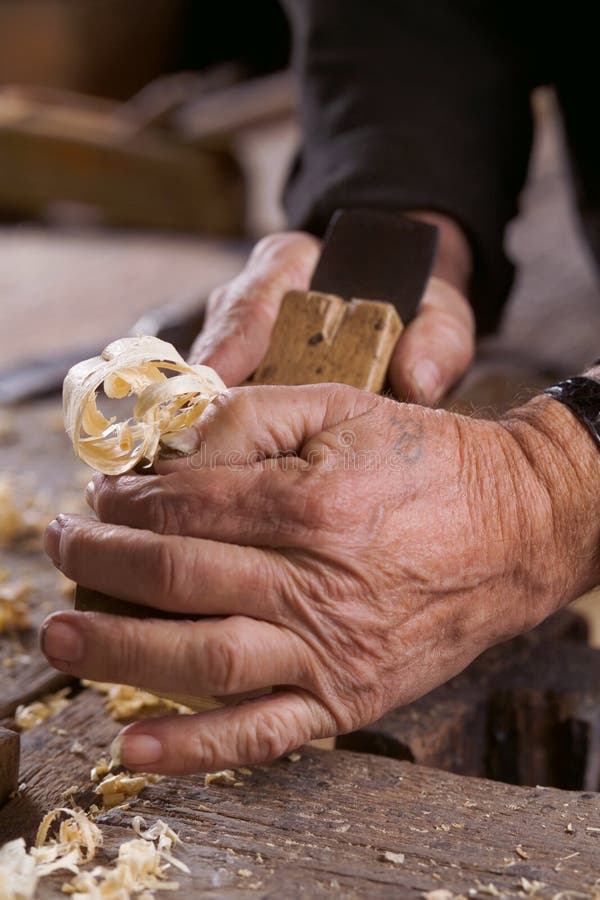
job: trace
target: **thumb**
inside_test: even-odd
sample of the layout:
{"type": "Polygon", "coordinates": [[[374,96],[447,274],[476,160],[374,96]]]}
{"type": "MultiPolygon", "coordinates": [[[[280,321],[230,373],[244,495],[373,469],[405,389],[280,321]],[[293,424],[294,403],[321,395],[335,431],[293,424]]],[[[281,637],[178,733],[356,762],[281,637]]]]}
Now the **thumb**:
{"type": "Polygon", "coordinates": [[[392,387],[397,397],[426,405],[435,405],[441,398],[466,371],[473,360],[475,345],[475,326],[474,317],[470,304],[458,290],[446,281],[433,276],[429,282],[416,317],[403,332],[398,341],[390,364],[389,375],[392,387]]]}
{"type": "Polygon", "coordinates": [[[273,326],[284,294],[291,289],[307,290],[319,253],[319,240],[298,231],[267,236],[256,245],[243,271],[233,280],[212,292],[208,301],[205,323],[190,352],[190,362],[209,365],[218,372],[228,386],[239,385],[251,375],[263,358],[267,350],[273,326]]]}

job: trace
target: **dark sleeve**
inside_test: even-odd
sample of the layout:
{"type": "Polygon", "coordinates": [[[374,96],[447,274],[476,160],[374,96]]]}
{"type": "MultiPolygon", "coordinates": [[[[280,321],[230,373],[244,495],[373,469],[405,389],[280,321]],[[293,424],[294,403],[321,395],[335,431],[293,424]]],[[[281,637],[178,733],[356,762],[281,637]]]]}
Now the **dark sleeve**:
{"type": "Polygon", "coordinates": [[[532,133],[530,104],[533,64],[523,13],[509,0],[340,0],[285,0],[294,33],[295,61],[301,85],[301,122],[304,140],[284,197],[291,226],[322,234],[333,211],[340,207],[365,207],[401,210],[430,209],[452,216],[464,229],[473,249],[474,273],[470,292],[480,331],[493,330],[512,282],[513,269],[503,251],[504,229],[516,212],[518,194],[525,179],[532,133]]]}

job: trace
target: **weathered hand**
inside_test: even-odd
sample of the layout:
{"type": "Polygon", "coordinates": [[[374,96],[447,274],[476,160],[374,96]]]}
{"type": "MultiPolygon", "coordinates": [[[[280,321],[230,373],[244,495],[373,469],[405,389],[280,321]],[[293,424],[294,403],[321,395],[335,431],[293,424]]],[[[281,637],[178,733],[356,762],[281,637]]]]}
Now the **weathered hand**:
{"type": "Polygon", "coordinates": [[[243,704],[195,716],[144,720],[124,729],[123,759],[128,766],[164,772],[186,772],[272,759],[314,738],[352,730],[420,696],[459,671],[485,648],[535,624],[590,583],[591,531],[580,509],[581,528],[567,515],[577,487],[577,463],[551,451],[553,441],[530,421],[540,403],[550,404],[566,447],[575,447],[569,430],[582,431],[564,408],[546,398],[505,423],[484,422],[394,402],[335,384],[304,388],[238,388],[220,397],[200,419],[198,453],[189,459],[163,464],[165,473],[151,476],[96,477],[90,499],[99,519],[63,515],[47,529],[47,552],[65,574],[90,588],[164,610],[212,618],[196,621],[119,619],[108,615],[67,611],[52,615],[43,625],[43,648],[51,664],[65,672],[89,678],[130,683],[163,692],[224,696],[279,686],[275,693],[243,704]],[[565,562],[564,536],[578,553],[565,562]]]}
{"type": "MultiPolygon", "coordinates": [[[[251,375],[265,355],[281,300],[288,289],[307,290],[320,250],[320,242],[305,233],[285,233],[264,238],[254,250],[241,274],[232,281],[212,293],[208,302],[205,327],[192,348],[191,360],[213,366],[229,386],[240,384],[251,375]]],[[[446,268],[442,267],[439,277],[432,277],[421,301],[418,314],[401,335],[390,364],[389,380],[397,396],[433,406],[464,373],[472,361],[474,349],[474,320],[470,304],[445,275],[446,268]]]]}

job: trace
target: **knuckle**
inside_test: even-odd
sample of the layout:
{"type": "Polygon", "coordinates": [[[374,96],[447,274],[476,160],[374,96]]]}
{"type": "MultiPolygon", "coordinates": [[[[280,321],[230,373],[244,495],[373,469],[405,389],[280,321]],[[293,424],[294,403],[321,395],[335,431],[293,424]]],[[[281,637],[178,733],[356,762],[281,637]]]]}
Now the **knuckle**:
{"type": "Polygon", "coordinates": [[[226,301],[230,287],[231,282],[227,282],[226,284],[218,286],[211,291],[208,297],[207,304],[207,313],[212,314],[221,307],[222,304],[226,301]]]}
{"type": "Polygon", "coordinates": [[[172,525],[172,517],[170,504],[166,504],[162,492],[153,485],[146,488],[142,488],[133,499],[133,505],[138,507],[138,513],[137,518],[143,522],[145,526],[151,527],[154,532],[161,534],[166,534],[173,530],[172,525]]]}
{"type": "Polygon", "coordinates": [[[304,240],[308,236],[301,232],[280,232],[270,234],[260,239],[253,249],[250,259],[252,260],[265,259],[275,261],[284,253],[304,240]]]}
{"type": "Polygon", "coordinates": [[[141,487],[131,499],[132,504],[137,507],[135,521],[145,528],[151,528],[156,534],[181,534],[184,530],[184,523],[190,519],[193,496],[186,492],[182,492],[178,483],[172,475],[160,476],[159,481],[141,487]]]}
{"type": "Polygon", "coordinates": [[[158,601],[172,601],[181,598],[182,590],[181,573],[187,567],[178,565],[175,547],[168,539],[163,539],[157,546],[155,550],[155,561],[156,569],[154,581],[155,590],[158,601]]]}
{"type": "Polygon", "coordinates": [[[211,401],[211,407],[216,411],[214,415],[222,419],[231,420],[232,424],[245,420],[253,408],[253,404],[247,388],[239,387],[234,387],[220,394],[211,401]]]}
{"type": "Polygon", "coordinates": [[[314,236],[304,232],[284,232],[269,235],[259,241],[255,247],[250,258],[249,267],[255,265],[264,271],[273,270],[280,272],[282,276],[303,286],[308,286],[305,284],[310,274],[309,267],[313,265],[318,255],[320,243],[314,236]]]}
{"type": "Polygon", "coordinates": [[[119,628],[114,628],[111,632],[111,658],[118,667],[118,674],[121,679],[128,680],[139,678],[140,674],[144,669],[143,653],[138,636],[138,629],[135,623],[123,616],[123,622],[119,621],[119,628]]]}
{"type": "Polygon", "coordinates": [[[115,497],[121,486],[121,482],[115,479],[111,479],[105,476],[96,483],[94,494],[94,510],[101,521],[109,521],[112,513],[112,509],[116,504],[114,503],[115,497]]]}
{"type": "Polygon", "coordinates": [[[193,740],[188,743],[190,766],[206,772],[214,772],[221,768],[228,755],[224,751],[222,744],[222,738],[220,734],[214,735],[210,729],[202,729],[201,733],[194,736],[193,740]]]}
{"type": "Polygon", "coordinates": [[[207,670],[213,691],[227,695],[240,690],[243,685],[243,679],[246,665],[246,654],[239,638],[229,630],[223,630],[205,648],[204,653],[207,670]]]}
{"type": "Polygon", "coordinates": [[[238,735],[237,745],[240,756],[244,757],[247,761],[270,761],[280,757],[296,744],[295,736],[276,713],[265,711],[260,711],[252,725],[240,731],[238,735]]]}
{"type": "Polygon", "coordinates": [[[336,520],[334,506],[330,492],[318,488],[318,485],[314,485],[313,489],[305,491],[303,501],[303,516],[305,525],[314,528],[322,527],[330,524],[332,517],[336,520]]]}

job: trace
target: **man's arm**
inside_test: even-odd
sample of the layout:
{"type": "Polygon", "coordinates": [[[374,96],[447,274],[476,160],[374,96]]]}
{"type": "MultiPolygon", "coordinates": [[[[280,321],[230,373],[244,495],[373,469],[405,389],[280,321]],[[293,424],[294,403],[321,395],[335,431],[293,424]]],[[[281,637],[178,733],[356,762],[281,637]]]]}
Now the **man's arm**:
{"type": "Polygon", "coordinates": [[[291,224],[320,236],[335,208],[358,206],[400,210],[432,210],[454,219],[466,236],[473,251],[473,274],[470,293],[481,331],[493,328],[510,286],[513,271],[502,251],[505,225],[516,214],[516,202],[526,174],[532,128],[529,96],[535,77],[535,48],[527,36],[528,12],[509,3],[482,3],[466,0],[373,0],[367,4],[330,0],[284,0],[293,22],[296,68],[300,79],[303,144],[286,195],[291,224]]]}
{"type": "MultiPolygon", "coordinates": [[[[502,251],[504,227],[515,211],[517,194],[524,179],[531,135],[529,100],[532,64],[518,29],[527,13],[507,13],[506,4],[470,2],[466,0],[375,0],[369,3],[347,3],[343,0],[287,0],[294,27],[304,143],[286,197],[292,224],[320,236],[336,207],[368,207],[398,210],[428,218],[440,226],[440,250],[431,281],[415,318],[401,336],[390,365],[389,380],[397,396],[433,406],[470,365],[474,350],[474,317],[466,297],[471,299],[481,332],[493,326],[511,283],[512,271],[502,251]]],[[[318,243],[304,233],[269,236],[259,244],[240,276],[210,295],[205,326],[192,352],[192,360],[214,366],[229,385],[239,384],[250,375],[264,356],[282,296],[288,289],[306,290],[318,255],[318,243]]]]}

